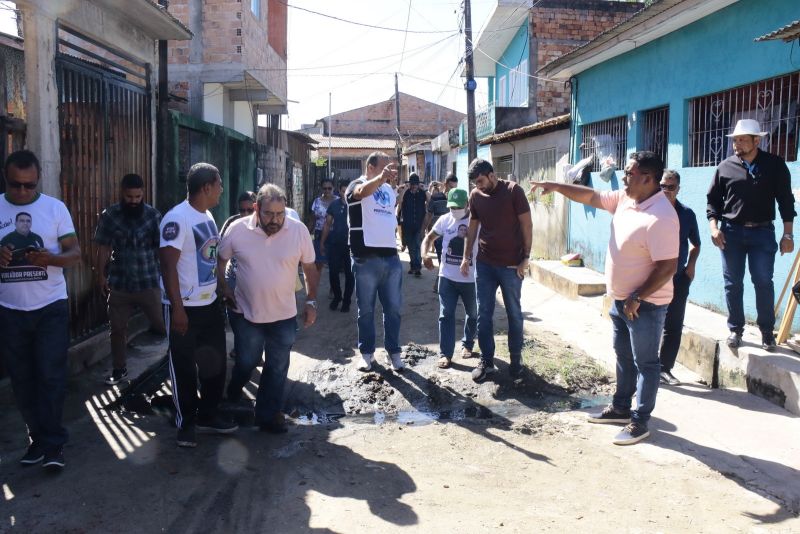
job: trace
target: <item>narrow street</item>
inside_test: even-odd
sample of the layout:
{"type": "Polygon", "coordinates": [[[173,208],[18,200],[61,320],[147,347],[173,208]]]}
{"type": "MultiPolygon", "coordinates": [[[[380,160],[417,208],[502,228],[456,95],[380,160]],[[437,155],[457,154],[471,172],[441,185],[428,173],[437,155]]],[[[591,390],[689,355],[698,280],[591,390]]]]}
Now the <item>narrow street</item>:
{"type": "MultiPolygon", "coordinates": [[[[362,374],[354,369],[355,309],[348,315],[321,307],[318,324],[300,334],[293,356],[286,406],[293,422],[287,435],[273,436],[242,427],[233,439],[202,435],[196,450],[177,449],[174,430],[165,416],[113,412],[102,409],[116,394],[101,384],[107,360],[71,381],[67,410],[71,440],[65,450],[67,468],[55,477],[37,467],[21,468],[16,461],[24,452],[24,429],[7,387],[0,391],[2,435],[0,439],[0,481],[4,494],[0,531],[49,532],[420,532],[543,532],[798,531],[800,523],[790,510],[748,483],[744,472],[719,473],[682,448],[680,437],[672,435],[664,413],[656,413],[659,431],[652,440],[628,448],[611,445],[609,426],[585,424],[584,408],[605,403],[611,390],[608,377],[595,362],[553,332],[537,327],[538,318],[527,316],[526,364],[530,365],[521,381],[511,382],[506,373],[507,356],[501,356],[498,373],[481,385],[473,384],[468,375],[476,360],[455,360],[451,370],[435,369],[438,301],[431,288],[433,274],[426,272],[421,279],[406,276],[402,340],[415,343],[406,353],[407,370],[398,376],[378,365],[374,373],[362,374]]],[[[133,376],[163,355],[164,343],[145,334],[136,339],[131,357],[133,376]]],[[[498,306],[498,330],[503,330],[502,308],[498,306]]],[[[327,272],[319,292],[327,296],[327,272]]]]}

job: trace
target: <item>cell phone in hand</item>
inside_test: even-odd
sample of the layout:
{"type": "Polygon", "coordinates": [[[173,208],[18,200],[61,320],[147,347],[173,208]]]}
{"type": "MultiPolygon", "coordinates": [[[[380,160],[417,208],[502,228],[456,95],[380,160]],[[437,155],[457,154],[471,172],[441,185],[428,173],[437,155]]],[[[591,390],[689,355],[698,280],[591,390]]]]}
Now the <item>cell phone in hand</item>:
{"type": "Polygon", "coordinates": [[[12,259],[17,260],[22,259],[27,253],[32,252],[39,251],[41,248],[31,245],[25,247],[12,250],[12,259]]]}

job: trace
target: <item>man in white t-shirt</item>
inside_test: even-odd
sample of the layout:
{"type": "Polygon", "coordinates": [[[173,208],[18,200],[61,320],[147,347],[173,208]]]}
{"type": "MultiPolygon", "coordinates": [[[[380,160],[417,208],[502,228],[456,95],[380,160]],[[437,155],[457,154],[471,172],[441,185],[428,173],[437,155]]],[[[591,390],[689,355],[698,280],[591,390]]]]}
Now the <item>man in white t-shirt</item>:
{"type": "Polygon", "coordinates": [[[241,397],[243,388],[250,380],[253,371],[265,356],[256,398],[255,415],[256,423],[263,432],[284,433],[287,429],[281,409],[284,389],[290,361],[290,354],[297,332],[297,308],[294,290],[298,264],[302,265],[306,283],[307,296],[303,312],[305,327],[311,326],[316,320],[316,292],[319,280],[319,273],[315,266],[315,253],[313,244],[305,225],[286,216],[286,193],[272,183],[261,187],[256,196],[255,213],[234,222],[223,236],[218,253],[218,272],[223,274],[227,262],[234,256],[237,260],[237,282],[235,290],[227,285],[223,275],[218,275],[218,282],[227,304],[243,315],[235,332],[237,352],[227,392],[228,399],[236,403],[241,397]]]}
{"type": "Polygon", "coordinates": [[[196,163],[190,169],[187,176],[188,198],[168,212],[162,219],[159,255],[163,281],[165,313],[169,338],[169,359],[174,403],[176,408],[177,444],[182,447],[196,447],[196,432],[223,434],[230,434],[238,429],[236,424],[218,415],[218,405],[222,397],[226,377],[224,319],[222,306],[217,300],[217,250],[219,239],[216,223],[208,210],[217,205],[223,189],[220,174],[216,167],[207,163],[196,163]],[[200,398],[196,397],[199,377],[200,398]]]}
{"type": "Polygon", "coordinates": [[[22,465],[32,465],[42,462],[47,469],[59,470],[64,467],[63,447],[69,435],[61,422],[68,373],[69,315],[66,282],[62,270],[80,263],[80,247],[68,208],[59,200],[36,191],[40,176],[40,163],[32,152],[23,150],[12,153],[5,162],[6,193],[0,199],[0,335],[0,351],[11,382],[18,407],[28,428],[30,442],[28,450],[21,460],[22,465]]]}
{"type": "MultiPolygon", "coordinates": [[[[451,189],[448,193],[446,205],[450,211],[438,219],[423,241],[422,248],[425,267],[430,270],[434,268],[432,258],[427,257],[435,241],[441,236],[442,240],[442,259],[440,263],[439,284],[438,288],[440,306],[439,325],[440,358],[438,364],[440,368],[449,368],[455,348],[455,310],[460,296],[466,313],[463,336],[461,342],[461,358],[471,358],[477,327],[477,307],[474,263],[470,261],[467,273],[463,274],[459,268],[464,257],[464,248],[470,221],[470,217],[467,207],[468,194],[464,189],[451,189]]],[[[476,257],[478,244],[476,239],[472,254],[467,257],[476,257]]]]}

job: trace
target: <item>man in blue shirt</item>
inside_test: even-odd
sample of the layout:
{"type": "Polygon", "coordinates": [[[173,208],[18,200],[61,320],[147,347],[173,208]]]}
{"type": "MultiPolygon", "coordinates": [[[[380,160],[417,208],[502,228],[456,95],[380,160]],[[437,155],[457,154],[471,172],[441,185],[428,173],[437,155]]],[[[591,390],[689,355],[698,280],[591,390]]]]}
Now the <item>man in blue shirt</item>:
{"type": "Polygon", "coordinates": [[[330,286],[334,296],[329,306],[331,310],[336,310],[341,302],[341,312],[349,312],[355,282],[351,266],[348,239],[347,205],[345,199],[345,193],[349,184],[345,179],[339,182],[339,195],[328,207],[326,220],[323,227],[320,242],[320,253],[328,258],[330,286]],[[344,295],[342,292],[339,275],[340,271],[344,271],[345,279],[344,295]]]}
{"type": "Polygon", "coordinates": [[[680,229],[680,239],[677,271],[673,278],[674,291],[672,300],[668,307],[664,325],[664,329],[660,354],[661,369],[660,378],[661,384],[672,385],[679,385],[680,381],[671,374],[680,347],[685,311],[691,283],[694,278],[696,262],[700,251],[700,242],[698,226],[696,216],[692,210],[677,200],[677,195],[680,189],[680,175],[673,170],[665,170],[660,183],[662,191],[675,208],[679,219],[680,229]]]}

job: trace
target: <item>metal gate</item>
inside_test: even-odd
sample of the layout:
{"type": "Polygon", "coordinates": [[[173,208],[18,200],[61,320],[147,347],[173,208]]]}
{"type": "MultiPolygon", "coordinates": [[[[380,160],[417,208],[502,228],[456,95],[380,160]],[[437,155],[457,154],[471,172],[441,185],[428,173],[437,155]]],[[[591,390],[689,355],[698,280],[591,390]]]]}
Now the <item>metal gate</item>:
{"type": "Polygon", "coordinates": [[[103,209],[119,200],[119,182],[126,173],[141,174],[146,187],[145,198],[152,205],[151,170],[152,138],[150,66],[119,51],[113,50],[90,38],[59,27],[59,52],[56,58],[59,112],[61,171],[60,181],[62,198],[71,213],[82,248],[82,264],[66,271],[69,297],[72,342],[78,342],[106,326],[107,318],[104,299],[92,275],[92,267],[96,252],[93,237],[99,214],[103,209]]]}

